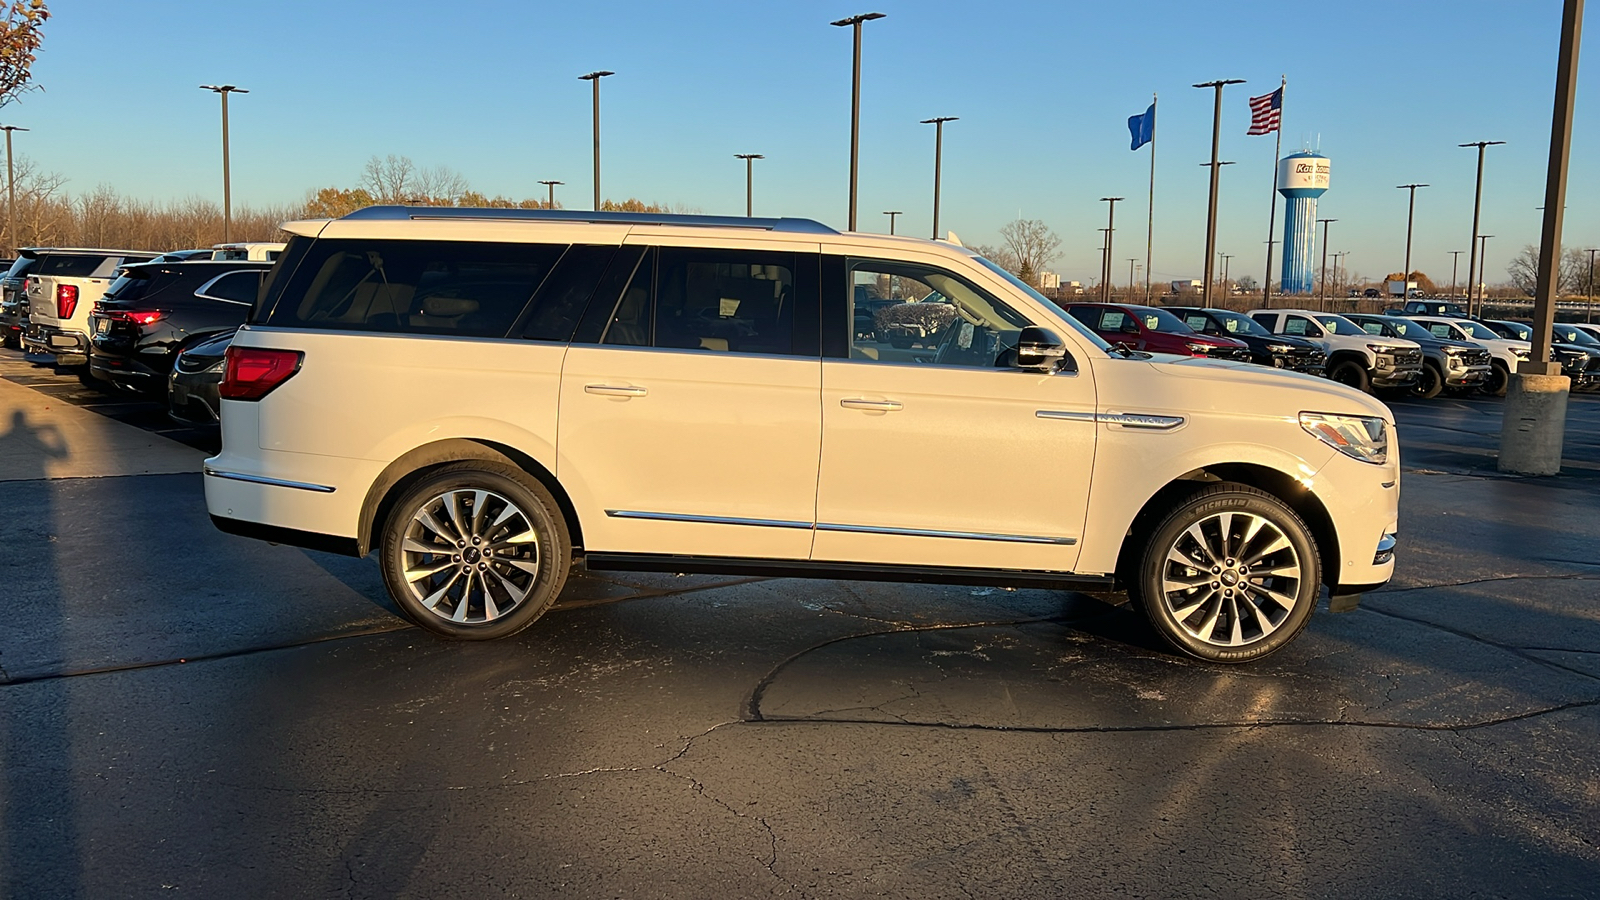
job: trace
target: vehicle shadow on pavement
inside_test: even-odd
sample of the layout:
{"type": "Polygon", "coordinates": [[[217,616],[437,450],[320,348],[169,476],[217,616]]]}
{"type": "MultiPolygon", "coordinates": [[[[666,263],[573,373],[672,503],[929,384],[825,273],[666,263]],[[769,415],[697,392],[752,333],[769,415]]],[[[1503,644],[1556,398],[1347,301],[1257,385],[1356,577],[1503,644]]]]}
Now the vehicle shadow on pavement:
{"type": "MultiPolygon", "coordinates": [[[[56,866],[53,861],[79,859],[78,818],[72,782],[65,770],[77,755],[63,708],[68,701],[65,684],[45,688],[53,695],[44,704],[11,704],[0,694],[0,764],[4,769],[3,816],[3,895],[13,897],[63,895],[78,895],[81,871],[75,866],[56,866]],[[42,716],[33,713],[40,709],[51,710],[42,716]]],[[[34,579],[43,579],[43,603],[31,605],[32,620],[23,626],[41,653],[58,656],[65,641],[68,614],[62,603],[55,546],[58,514],[48,500],[24,522],[12,522],[24,533],[10,536],[0,557],[0,582],[11,610],[27,609],[14,593],[17,571],[23,567],[35,570],[34,579]]],[[[59,428],[50,423],[32,423],[24,410],[14,409],[0,438],[0,476],[7,481],[44,481],[52,464],[70,459],[73,452],[59,428]]],[[[0,681],[10,681],[4,657],[0,657],[0,681]]],[[[7,484],[8,508],[14,506],[12,486],[7,484]]]]}

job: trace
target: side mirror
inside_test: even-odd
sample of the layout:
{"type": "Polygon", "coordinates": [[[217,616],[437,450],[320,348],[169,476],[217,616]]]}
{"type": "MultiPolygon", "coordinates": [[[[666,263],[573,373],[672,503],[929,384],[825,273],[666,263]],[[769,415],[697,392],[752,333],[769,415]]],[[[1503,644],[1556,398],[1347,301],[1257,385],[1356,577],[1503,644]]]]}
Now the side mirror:
{"type": "Polygon", "coordinates": [[[1030,325],[1022,329],[1018,337],[1015,352],[1015,366],[1019,369],[1053,374],[1060,369],[1067,355],[1065,343],[1061,337],[1053,331],[1043,327],[1030,325]]]}

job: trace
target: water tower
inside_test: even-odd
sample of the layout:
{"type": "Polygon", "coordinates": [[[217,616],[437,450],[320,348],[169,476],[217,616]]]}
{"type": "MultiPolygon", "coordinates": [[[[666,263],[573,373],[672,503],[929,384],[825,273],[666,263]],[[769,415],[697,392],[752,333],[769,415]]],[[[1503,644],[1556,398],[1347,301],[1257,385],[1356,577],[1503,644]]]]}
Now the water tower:
{"type": "Polygon", "coordinates": [[[1311,293],[1315,287],[1315,255],[1317,212],[1317,200],[1329,187],[1329,158],[1316,153],[1306,151],[1289,155],[1280,161],[1278,179],[1279,191],[1286,199],[1283,264],[1281,278],[1283,294],[1311,293]]]}

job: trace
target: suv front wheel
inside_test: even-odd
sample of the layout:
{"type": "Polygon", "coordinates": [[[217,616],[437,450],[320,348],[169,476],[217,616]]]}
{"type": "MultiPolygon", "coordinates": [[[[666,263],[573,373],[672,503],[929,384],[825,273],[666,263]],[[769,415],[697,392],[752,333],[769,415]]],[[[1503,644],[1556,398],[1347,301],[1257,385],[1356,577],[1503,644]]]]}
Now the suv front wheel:
{"type": "Polygon", "coordinates": [[[555,500],[544,487],[521,471],[491,462],[469,461],[446,465],[405,491],[386,518],[381,546],[382,572],[389,592],[408,617],[430,631],[451,639],[486,640],[509,636],[527,627],[548,609],[560,592],[569,570],[572,545],[555,500]]]}
{"type": "Polygon", "coordinates": [[[1225,483],[1206,487],[1178,504],[1151,530],[1133,586],[1134,599],[1161,636],[1177,650],[1211,662],[1239,663],[1262,659],[1290,641],[1306,626],[1320,594],[1320,559],[1309,531],[1297,514],[1274,496],[1244,485],[1225,483]]]}

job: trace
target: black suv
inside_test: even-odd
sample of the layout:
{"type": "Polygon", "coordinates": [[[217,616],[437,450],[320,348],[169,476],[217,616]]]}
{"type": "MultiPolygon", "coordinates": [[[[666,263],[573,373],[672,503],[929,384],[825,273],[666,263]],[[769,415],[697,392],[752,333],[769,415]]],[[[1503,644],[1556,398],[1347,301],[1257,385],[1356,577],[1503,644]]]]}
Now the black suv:
{"type": "Polygon", "coordinates": [[[1318,345],[1300,338],[1272,333],[1247,315],[1229,310],[1188,307],[1168,307],[1167,311],[1184,321],[1189,327],[1202,334],[1231,338],[1244,342],[1248,348],[1254,363],[1322,376],[1326,363],[1326,354],[1318,345]]]}
{"type": "Polygon", "coordinates": [[[127,266],[97,304],[91,317],[93,351],[89,370],[96,377],[127,390],[158,395],[164,394],[173,362],[183,348],[218,333],[235,328],[247,320],[269,262],[194,260],[174,262],[151,262],[127,266]]]}
{"type": "Polygon", "coordinates": [[[25,329],[28,309],[28,301],[25,289],[26,276],[37,264],[37,257],[20,255],[0,279],[0,342],[6,347],[20,347],[21,332],[25,329]]]}

